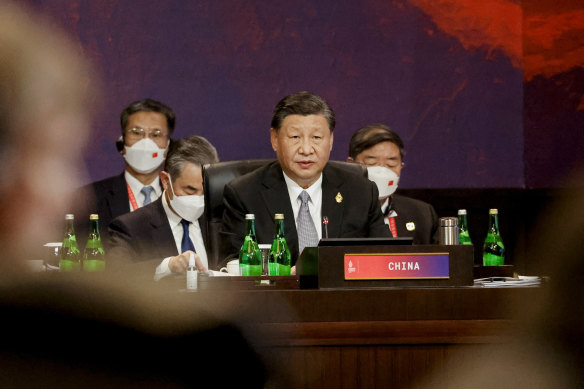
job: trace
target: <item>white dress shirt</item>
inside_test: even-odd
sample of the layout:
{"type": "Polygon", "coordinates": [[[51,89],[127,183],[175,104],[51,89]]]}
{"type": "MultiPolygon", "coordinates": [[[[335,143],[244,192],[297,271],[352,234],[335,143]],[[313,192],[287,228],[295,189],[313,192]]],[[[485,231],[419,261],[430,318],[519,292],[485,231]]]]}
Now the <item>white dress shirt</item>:
{"type": "Polygon", "coordinates": [[[304,190],[309,194],[310,198],[308,202],[309,211],[317,232],[319,241],[322,237],[321,217],[322,197],[322,172],[316,182],[312,184],[309,188],[304,189],[290,178],[283,172],[284,177],[287,187],[294,216],[296,222],[302,201],[299,198],[300,193],[304,190]]]}
{"type": "MultiPolygon", "coordinates": [[[[183,236],[183,227],[181,223],[182,218],[173,211],[170,208],[163,191],[162,204],[170,225],[178,252],[181,253],[181,244],[183,236]]],[[[189,224],[189,236],[202,263],[208,270],[208,260],[201,229],[198,220],[189,224]]],[[[154,279],[157,281],[164,277],[172,274],[169,268],[170,257],[166,257],[156,269],[154,279]]]]}
{"type": "MultiPolygon", "coordinates": [[[[158,176],[149,184],[145,185],[141,183],[138,179],[133,176],[126,170],[124,174],[125,179],[133,193],[137,203],[138,207],[142,207],[144,204],[145,196],[141,192],[142,188],[146,186],[152,186],[153,190],[150,195],[151,201],[152,203],[159,198],[162,194],[162,190],[158,176]]],[[[130,210],[134,211],[133,207],[130,200],[130,210]]]]}
{"type": "Polygon", "coordinates": [[[385,215],[385,213],[389,205],[389,197],[388,197],[381,206],[381,211],[384,216],[383,218],[386,225],[389,225],[389,217],[395,217],[397,216],[397,212],[396,211],[392,209],[388,215],[385,215]]]}

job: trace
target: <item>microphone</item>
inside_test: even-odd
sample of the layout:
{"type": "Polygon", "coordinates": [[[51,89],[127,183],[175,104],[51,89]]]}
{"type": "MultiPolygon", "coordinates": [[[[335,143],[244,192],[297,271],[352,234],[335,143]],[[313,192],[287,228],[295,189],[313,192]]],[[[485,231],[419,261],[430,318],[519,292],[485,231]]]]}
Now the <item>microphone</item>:
{"type": "Polygon", "coordinates": [[[328,239],[328,226],[329,220],[327,216],[323,216],[322,219],[322,224],[324,225],[325,233],[325,239],[328,239]]]}

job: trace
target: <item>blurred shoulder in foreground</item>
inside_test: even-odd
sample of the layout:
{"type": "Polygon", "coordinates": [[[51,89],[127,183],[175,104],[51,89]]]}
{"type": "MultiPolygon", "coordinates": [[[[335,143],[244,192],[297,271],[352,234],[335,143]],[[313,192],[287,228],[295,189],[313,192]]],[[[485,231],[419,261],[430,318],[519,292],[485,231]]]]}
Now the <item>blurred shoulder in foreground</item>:
{"type": "Polygon", "coordinates": [[[516,331],[512,340],[497,345],[485,346],[478,350],[453,356],[448,365],[431,375],[420,387],[429,388],[443,387],[462,388],[573,388],[584,388],[584,288],[580,278],[584,273],[584,206],[584,170],[581,170],[569,179],[556,202],[540,213],[543,217],[532,231],[527,259],[538,266],[535,275],[549,277],[549,282],[543,283],[540,298],[529,301],[522,301],[520,305],[511,307],[516,314],[516,331]]]}
{"type": "Polygon", "coordinates": [[[195,295],[184,294],[170,302],[167,294],[180,291],[151,291],[137,279],[109,277],[82,273],[26,273],[25,260],[39,257],[43,245],[56,228],[61,229],[63,215],[76,205],[70,193],[79,186],[83,153],[90,127],[89,112],[96,111],[96,77],[71,43],[43,20],[4,2],[0,6],[0,157],[3,168],[0,172],[0,307],[4,321],[0,346],[0,387],[43,387],[47,388],[84,387],[191,387],[216,379],[218,386],[228,386],[263,387],[266,375],[262,363],[242,332],[240,324],[228,308],[231,301],[216,299],[210,308],[195,295]]]}

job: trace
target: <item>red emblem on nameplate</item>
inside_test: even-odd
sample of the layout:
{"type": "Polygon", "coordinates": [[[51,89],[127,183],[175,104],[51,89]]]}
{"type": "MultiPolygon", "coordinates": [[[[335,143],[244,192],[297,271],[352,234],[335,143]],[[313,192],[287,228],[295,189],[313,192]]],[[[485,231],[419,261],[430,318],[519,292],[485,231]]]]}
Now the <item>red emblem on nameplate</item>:
{"type": "Polygon", "coordinates": [[[440,279],[449,278],[449,253],[408,253],[406,254],[345,254],[344,261],[344,272],[346,280],[389,279],[440,279]]]}

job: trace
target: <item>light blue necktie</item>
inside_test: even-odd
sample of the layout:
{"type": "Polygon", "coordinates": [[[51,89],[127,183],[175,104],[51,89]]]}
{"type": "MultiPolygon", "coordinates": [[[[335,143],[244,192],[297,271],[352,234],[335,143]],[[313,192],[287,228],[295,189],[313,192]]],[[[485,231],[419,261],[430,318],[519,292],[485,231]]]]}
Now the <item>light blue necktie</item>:
{"type": "Polygon", "coordinates": [[[143,205],[146,205],[151,203],[151,197],[150,197],[153,190],[154,190],[152,186],[144,186],[141,190],[141,192],[144,196],[145,199],[144,200],[143,205]]]}
{"type": "Polygon", "coordinates": [[[316,247],[318,243],[318,236],[312,217],[311,217],[308,205],[309,195],[306,191],[302,191],[299,197],[301,201],[301,204],[297,219],[299,250],[300,255],[305,247],[316,247]]]}

